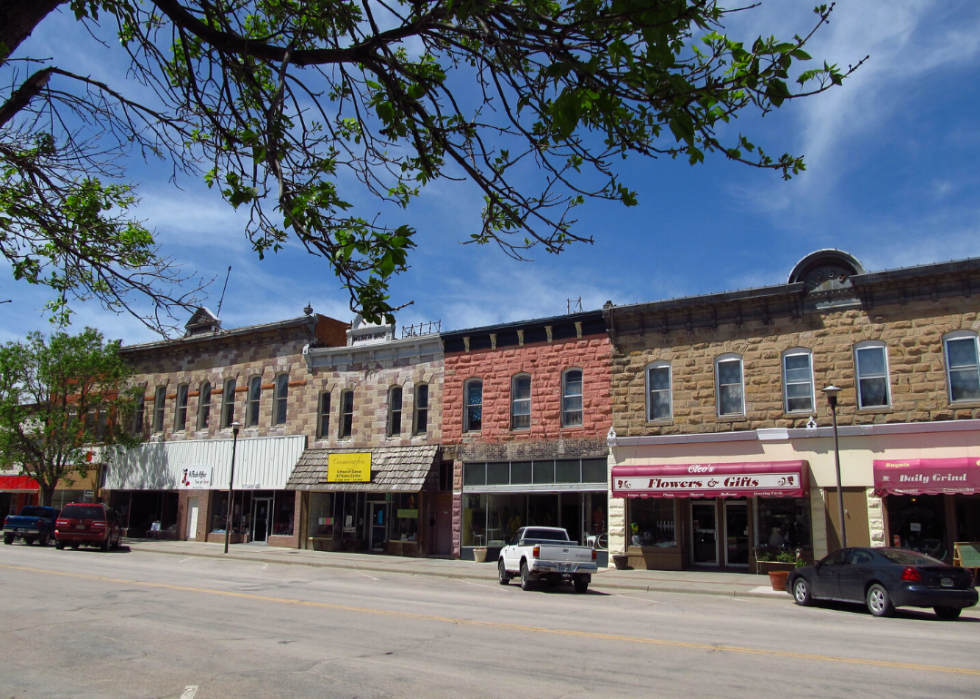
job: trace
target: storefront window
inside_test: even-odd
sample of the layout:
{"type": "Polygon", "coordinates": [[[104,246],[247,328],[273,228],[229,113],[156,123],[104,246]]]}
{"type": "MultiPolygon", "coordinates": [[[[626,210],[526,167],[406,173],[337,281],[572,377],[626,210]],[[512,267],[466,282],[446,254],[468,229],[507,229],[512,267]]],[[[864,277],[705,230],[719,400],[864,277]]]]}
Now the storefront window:
{"type": "Polygon", "coordinates": [[[630,546],[654,546],[664,548],[677,547],[676,531],[676,512],[675,501],[655,498],[629,499],[628,506],[629,510],[628,515],[630,535],[630,546]]]}
{"type": "MultiPolygon", "coordinates": [[[[528,495],[528,520],[526,526],[559,526],[559,504],[557,495],[528,495]]],[[[538,466],[537,461],[534,466],[538,466]]],[[[570,533],[574,537],[575,533],[570,533]]]]}
{"type": "Polygon", "coordinates": [[[334,533],[333,506],[333,494],[313,492],[310,496],[308,531],[310,536],[332,537],[334,533]]]}
{"type": "Polygon", "coordinates": [[[418,523],[419,519],[418,496],[414,494],[395,494],[393,498],[394,516],[392,520],[390,538],[391,540],[410,541],[416,541],[418,536],[418,523]]]}
{"type": "Polygon", "coordinates": [[[487,529],[488,545],[502,545],[511,540],[518,529],[525,525],[525,515],[527,507],[527,496],[519,494],[493,494],[488,496],[488,524],[487,529]]]}
{"type": "Polygon", "coordinates": [[[945,501],[942,495],[896,496],[890,495],[886,498],[889,521],[889,531],[892,538],[891,544],[925,554],[941,560],[946,557],[948,550],[945,519],[945,501]]]}
{"type": "Polygon", "coordinates": [[[281,492],[275,494],[275,510],[273,524],[273,535],[291,536],[294,532],[295,492],[291,491],[281,492]]]}
{"type": "Polygon", "coordinates": [[[211,502],[209,510],[211,514],[211,525],[210,529],[213,533],[218,531],[223,532],[226,527],[228,492],[213,492],[211,494],[211,502]]]}
{"type": "Polygon", "coordinates": [[[487,494],[470,494],[464,496],[462,546],[486,546],[486,522],[487,494]]]}
{"type": "Polygon", "coordinates": [[[358,505],[359,498],[357,493],[342,493],[343,501],[339,504],[341,515],[342,534],[344,539],[357,539],[357,533],[359,524],[358,505]]]}
{"type": "Polygon", "coordinates": [[[809,515],[808,501],[804,498],[757,498],[757,537],[756,544],[761,553],[777,554],[782,551],[793,553],[798,549],[807,550],[812,548],[809,515]]]}

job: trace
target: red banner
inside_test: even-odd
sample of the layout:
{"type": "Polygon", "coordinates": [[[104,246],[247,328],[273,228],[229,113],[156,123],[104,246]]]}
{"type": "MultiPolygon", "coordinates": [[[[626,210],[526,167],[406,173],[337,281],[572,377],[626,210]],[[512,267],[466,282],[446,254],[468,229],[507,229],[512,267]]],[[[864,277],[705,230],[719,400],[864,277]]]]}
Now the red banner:
{"type": "Polygon", "coordinates": [[[28,476],[19,476],[0,476],[0,491],[35,491],[39,490],[39,484],[28,476]]]}
{"type": "Polygon", "coordinates": [[[808,463],[804,461],[763,462],[614,466],[612,473],[613,493],[614,497],[661,497],[665,498],[738,497],[802,497],[808,494],[808,463]]]}
{"type": "Polygon", "coordinates": [[[905,495],[946,494],[975,494],[980,492],[980,459],[963,457],[962,458],[934,459],[876,460],[873,463],[875,490],[881,495],[888,494],[905,495]]]}

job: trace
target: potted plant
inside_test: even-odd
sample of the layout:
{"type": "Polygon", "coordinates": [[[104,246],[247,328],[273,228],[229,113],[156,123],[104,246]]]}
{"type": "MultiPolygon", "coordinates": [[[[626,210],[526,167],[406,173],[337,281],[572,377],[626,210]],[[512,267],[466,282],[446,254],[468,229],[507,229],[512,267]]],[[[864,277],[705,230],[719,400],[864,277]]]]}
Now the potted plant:
{"type": "Polygon", "coordinates": [[[786,583],[791,570],[807,565],[800,550],[796,551],[795,555],[787,551],[780,551],[773,553],[767,550],[760,549],[757,553],[758,573],[768,573],[773,591],[786,591],[786,583]]]}
{"type": "Polygon", "coordinates": [[[474,561],[480,563],[486,562],[487,547],[474,547],[473,549],[474,561]]]}

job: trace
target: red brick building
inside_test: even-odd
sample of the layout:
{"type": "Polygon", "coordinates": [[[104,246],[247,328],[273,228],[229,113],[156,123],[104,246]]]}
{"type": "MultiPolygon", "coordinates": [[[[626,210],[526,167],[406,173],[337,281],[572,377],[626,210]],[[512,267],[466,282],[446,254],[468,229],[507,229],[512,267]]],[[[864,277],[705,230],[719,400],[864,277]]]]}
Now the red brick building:
{"type": "Polygon", "coordinates": [[[444,333],[445,359],[442,438],[447,449],[455,449],[453,500],[453,555],[473,559],[475,550],[486,548],[489,559],[519,527],[529,525],[564,526],[572,538],[585,543],[591,536],[605,540],[607,513],[607,433],[611,426],[610,345],[601,311],[597,311],[444,333]]]}

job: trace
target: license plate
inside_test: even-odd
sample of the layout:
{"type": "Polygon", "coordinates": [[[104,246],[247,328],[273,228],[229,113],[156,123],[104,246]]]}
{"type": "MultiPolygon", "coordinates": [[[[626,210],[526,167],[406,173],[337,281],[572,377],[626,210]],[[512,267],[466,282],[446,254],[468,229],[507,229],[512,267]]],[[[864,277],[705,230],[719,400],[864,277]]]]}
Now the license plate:
{"type": "Polygon", "coordinates": [[[942,578],[941,581],[941,586],[944,587],[953,587],[954,583],[953,579],[949,578],[942,578]]]}
{"type": "Polygon", "coordinates": [[[26,531],[25,529],[20,528],[16,528],[15,527],[14,532],[18,533],[22,533],[26,531]]]}
{"type": "Polygon", "coordinates": [[[559,564],[559,572],[568,572],[572,569],[570,564],[559,564]]]}
{"type": "Polygon", "coordinates": [[[85,525],[83,524],[79,524],[74,527],[78,530],[83,530],[85,529],[85,525]]]}

